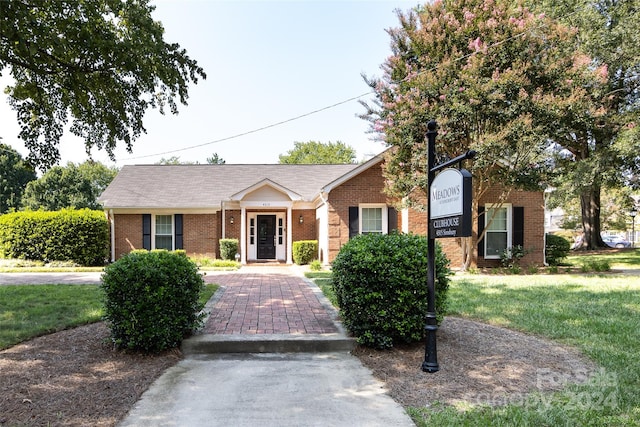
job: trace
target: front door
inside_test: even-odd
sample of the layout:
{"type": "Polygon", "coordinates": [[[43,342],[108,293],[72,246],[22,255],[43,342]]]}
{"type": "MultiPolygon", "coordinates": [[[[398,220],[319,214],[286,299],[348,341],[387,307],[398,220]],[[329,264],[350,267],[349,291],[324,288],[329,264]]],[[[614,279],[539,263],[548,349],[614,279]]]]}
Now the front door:
{"type": "Polygon", "coordinates": [[[258,215],[257,218],[258,231],[257,254],[257,259],[275,259],[276,253],[275,239],[276,237],[276,215],[258,215]]]}

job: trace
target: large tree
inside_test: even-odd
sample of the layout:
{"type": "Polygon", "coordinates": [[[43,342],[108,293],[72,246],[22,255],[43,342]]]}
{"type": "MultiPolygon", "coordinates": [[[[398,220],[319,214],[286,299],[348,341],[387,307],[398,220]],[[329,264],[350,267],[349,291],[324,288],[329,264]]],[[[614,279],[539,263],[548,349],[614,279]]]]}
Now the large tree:
{"type": "Polygon", "coordinates": [[[28,182],[35,180],[37,176],[32,166],[26,162],[18,152],[9,146],[4,144],[0,144],[0,215],[11,210],[17,210],[20,206],[22,195],[26,187],[28,182]]]}
{"type": "MultiPolygon", "coordinates": [[[[583,247],[590,249],[605,246],[600,235],[603,222],[600,217],[606,212],[601,199],[601,192],[628,187],[640,188],[640,133],[637,128],[640,117],[640,0],[556,0],[532,3],[536,7],[578,29],[578,48],[587,54],[581,59],[590,67],[599,71],[601,81],[597,86],[583,82],[582,87],[588,96],[588,104],[566,111],[564,117],[555,128],[552,136],[557,148],[555,191],[551,201],[561,205],[575,198],[580,199],[582,228],[584,232],[583,247]]],[[[629,209],[633,202],[628,196],[621,207],[629,209]]]]}
{"type": "Polygon", "coordinates": [[[117,169],[108,167],[99,162],[88,161],[78,165],[70,162],[65,167],[59,166],[52,167],[37,180],[29,182],[22,198],[22,207],[35,210],[41,209],[51,211],[66,208],[73,208],[80,209],[84,208],[95,209],[101,209],[101,205],[96,201],[99,196],[113,179],[117,173],[117,169]]]}
{"type": "Polygon", "coordinates": [[[354,149],[340,141],[324,143],[312,141],[306,142],[295,142],[294,147],[285,154],[279,155],[279,164],[346,164],[355,163],[356,153],[354,149]]]}
{"type": "MultiPolygon", "coordinates": [[[[377,96],[374,105],[364,104],[367,109],[363,117],[372,122],[372,129],[392,148],[386,171],[390,194],[411,204],[424,205],[426,198],[426,136],[428,122],[435,118],[440,125],[437,150],[441,155],[453,157],[473,148],[479,154],[468,166],[474,176],[474,204],[489,189],[497,186],[503,189],[501,201],[514,189],[539,189],[546,178],[549,164],[547,151],[549,130],[559,119],[559,113],[587,103],[588,95],[580,90],[583,82],[598,86],[598,73],[581,60],[581,53],[576,51],[575,32],[542,14],[534,14],[518,1],[500,0],[446,0],[433,2],[406,12],[398,12],[400,27],[389,30],[393,53],[382,66],[382,78],[365,78],[377,96]]],[[[463,239],[464,266],[468,266],[472,248],[470,239],[463,239]]]]}
{"type": "Polygon", "coordinates": [[[113,159],[113,149],[122,141],[130,152],[134,140],[144,132],[143,116],[148,107],[157,108],[164,113],[164,107],[168,105],[172,113],[177,112],[177,100],[186,105],[189,84],[207,76],[178,44],[165,42],[161,23],[153,20],[152,13],[155,8],[146,0],[14,0],[0,2],[0,74],[7,68],[15,83],[4,90],[22,128],[19,135],[30,152],[29,162],[45,170],[60,160],[58,145],[63,132],[71,117],[69,130],[84,140],[87,152],[93,147],[105,150],[113,159]]]}

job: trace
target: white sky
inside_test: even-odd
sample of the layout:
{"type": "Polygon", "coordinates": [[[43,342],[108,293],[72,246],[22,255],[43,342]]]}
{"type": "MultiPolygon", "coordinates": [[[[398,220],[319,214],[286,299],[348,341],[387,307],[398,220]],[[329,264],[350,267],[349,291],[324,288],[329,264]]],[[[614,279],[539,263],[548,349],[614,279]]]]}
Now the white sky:
{"type": "MultiPolygon", "coordinates": [[[[144,122],[147,132],[134,142],[133,153],[129,155],[123,147],[116,150],[117,162],[113,163],[104,152],[92,151],[93,158],[108,165],[141,164],[155,163],[163,157],[179,156],[181,161],[198,161],[202,163],[215,152],[229,163],[277,163],[278,156],[293,148],[295,141],[343,142],[357,150],[357,161],[385,149],[380,142],[372,141],[367,122],[356,116],[365,110],[356,100],[285,124],[223,142],[209,143],[293,118],[370,92],[361,75],[381,76],[380,66],[390,54],[390,38],[385,30],[399,25],[394,9],[407,10],[421,2],[417,0],[373,1],[251,1],[155,0],[154,19],[161,21],[166,31],[165,41],[178,43],[206,70],[207,79],[191,86],[188,106],[179,105],[179,115],[161,115],[155,110],[147,111],[144,122]],[[198,148],[168,152],[202,144],[208,144],[198,148]]],[[[28,153],[17,136],[19,130],[14,113],[4,98],[0,104],[0,135],[3,143],[10,145],[25,157],[28,153]]],[[[60,147],[63,165],[70,161],[78,163],[88,159],[82,141],[65,132],[60,147]]],[[[4,89],[8,81],[5,76],[0,81],[4,89]]]]}

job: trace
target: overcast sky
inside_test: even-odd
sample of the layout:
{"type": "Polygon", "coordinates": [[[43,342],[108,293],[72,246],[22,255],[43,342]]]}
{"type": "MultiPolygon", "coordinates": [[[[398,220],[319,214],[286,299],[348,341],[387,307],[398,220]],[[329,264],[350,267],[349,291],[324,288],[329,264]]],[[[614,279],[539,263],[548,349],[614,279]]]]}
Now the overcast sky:
{"type": "MultiPolygon", "coordinates": [[[[156,0],[154,18],[162,22],[166,31],[166,41],[179,43],[206,70],[207,79],[191,87],[188,106],[180,106],[178,116],[149,111],[145,117],[146,134],[135,141],[133,154],[118,148],[116,165],[155,163],[164,157],[179,156],[181,161],[198,161],[202,163],[215,152],[229,163],[277,163],[279,154],[284,154],[293,147],[295,141],[343,142],[355,148],[359,160],[382,151],[384,146],[367,135],[368,123],[357,117],[364,108],[355,100],[277,126],[224,141],[214,142],[282,122],[369,93],[361,75],[381,76],[380,66],[390,54],[390,39],[385,30],[399,25],[394,9],[407,10],[420,3],[416,1],[248,1],[156,0]]],[[[6,97],[0,103],[1,133],[3,141],[26,156],[27,152],[17,136],[19,131],[14,112],[7,106],[6,97]]],[[[82,141],[66,133],[61,142],[62,165],[69,161],[81,162],[87,159],[82,141]]],[[[93,151],[93,159],[114,165],[104,152],[93,151]]],[[[6,76],[1,82],[6,86],[6,76]]]]}

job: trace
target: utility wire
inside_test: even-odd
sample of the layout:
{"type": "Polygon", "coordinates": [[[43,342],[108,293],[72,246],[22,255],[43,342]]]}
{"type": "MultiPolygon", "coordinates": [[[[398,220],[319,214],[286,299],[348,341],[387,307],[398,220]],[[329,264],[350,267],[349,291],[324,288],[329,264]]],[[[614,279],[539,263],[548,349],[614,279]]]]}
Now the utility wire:
{"type": "Polygon", "coordinates": [[[358,99],[368,95],[372,93],[372,91],[356,96],[350,98],[297,116],[258,128],[230,136],[208,142],[173,150],[152,154],[132,157],[128,157],[127,160],[141,159],[161,155],[171,154],[205,146],[234,139],[251,134],[282,125],[323,111],[331,109],[358,99]]]}

